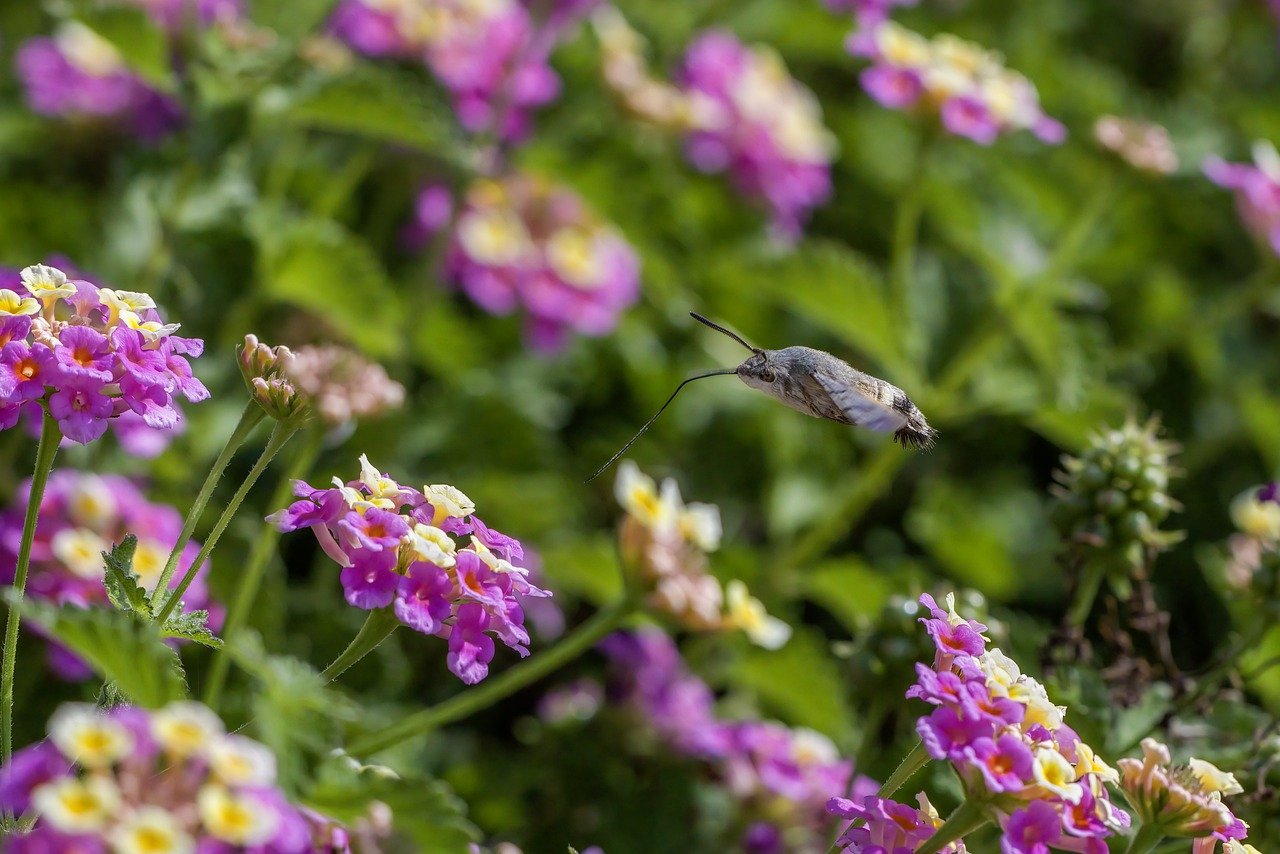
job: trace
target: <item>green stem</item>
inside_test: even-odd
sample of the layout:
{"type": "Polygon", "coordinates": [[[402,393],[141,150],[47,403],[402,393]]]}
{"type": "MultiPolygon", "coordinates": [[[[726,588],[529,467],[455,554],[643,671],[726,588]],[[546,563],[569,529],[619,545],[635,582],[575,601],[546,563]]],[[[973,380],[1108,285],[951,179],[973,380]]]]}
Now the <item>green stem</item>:
{"type": "Polygon", "coordinates": [[[188,513],[178,538],[162,572],[150,596],[149,602],[153,608],[158,601],[161,591],[166,589],[175,572],[182,554],[190,540],[208,502],[233,455],[246,440],[252,431],[265,416],[265,411],[254,401],[250,399],[239,421],[213,465],[188,513]]]}
{"type": "Polygon", "coordinates": [[[370,612],[364,624],[348,646],[321,674],[321,678],[327,683],[332,681],[375,649],[392,634],[400,624],[391,608],[382,608],[370,612]]]}
{"type": "MultiPolygon", "coordinates": [[[[265,524],[260,529],[238,583],[235,596],[222,629],[222,637],[226,642],[240,629],[259,590],[264,573],[281,535],[274,525],[265,524]]],[[[319,453],[324,437],[323,430],[317,427],[309,431],[290,468],[280,479],[268,505],[272,509],[283,508],[292,494],[292,482],[306,475],[313,465],[319,453]]],[[[231,657],[225,649],[215,653],[204,696],[204,704],[216,711],[229,669],[231,657]]]]}
{"type": "Polygon", "coordinates": [[[792,567],[802,567],[821,557],[831,546],[848,534],[872,503],[883,491],[894,475],[910,456],[895,444],[886,442],[874,454],[853,481],[835,511],[798,540],[787,563],[792,567]]]}
{"type": "MultiPolygon", "coordinates": [[[[179,583],[165,601],[157,616],[157,623],[162,625],[181,601],[181,597],[194,579],[199,569],[205,562],[252,487],[266,467],[297,430],[296,426],[277,422],[265,449],[229,502],[205,540],[198,554],[187,570],[179,583]]],[[[156,590],[162,589],[162,585],[158,582],[156,590]]],[[[153,590],[153,600],[157,594],[153,590]]]]}
{"type": "Polygon", "coordinates": [[[878,792],[879,798],[890,798],[916,773],[928,764],[931,758],[922,742],[918,742],[912,750],[900,763],[878,792]]]}
{"type": "Polygon", "coordinates": [[[962,838],[990,822],[985,803],[967,798],[921,847],[916,849],[916,854],[936,854],[949,844],[962,838]]]}
{"type": "Polygon", "coordinates": [[[506,671],[478,687],[456,695],[436,705],[409,716],[383,730],[357,737],[347,749],[351,754],[368,756],[476,713],[502,700],[562,667],[586,652],[607,635],[616,630],[635,609],[636,605],[628,596],[600,611],[553,647],[506,671]]]}
{"type": "Polygon", "coordinates": [[[1158,825],[1148,824],[1143,824],[1131,839],[1129,845],[1126,849],[1126,854],[1148,854],[1156,848],[1165,837],[1165,833],[1158,825]]]}
{"type": "MultiPolygon", "coordinates": [[[[24,520],[13,586],[20,600],[24,594],[40,508],[46,486],[62,436],[56,421],[42,403],[42,426],[24,520]]],[[[14,688],[17,646],[20,621],[20,610],[15,602],[9,606],[5,630],[2,671],[0,671],[0,764],[7,765],[12,755],[14,688]]],[[[6,810],[6,825],[9,816],[6,810]]]]}
{"type": "Polygon", "coordinates": [[[1082,569],[1079,586],[1075,592],[1075,597],[1066,617],[1067,625],[1076,628],[1082,627],[1092,609],[1105,574],[1105,567],[1101,561],[1088,561],[1082,569]]]}

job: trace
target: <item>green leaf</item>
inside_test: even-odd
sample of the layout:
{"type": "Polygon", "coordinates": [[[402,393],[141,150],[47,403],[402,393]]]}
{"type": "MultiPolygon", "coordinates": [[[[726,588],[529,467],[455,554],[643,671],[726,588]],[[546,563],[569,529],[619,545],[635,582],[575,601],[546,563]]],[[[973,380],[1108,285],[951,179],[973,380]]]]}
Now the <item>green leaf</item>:
{"type": "Polygon", "coordinates": [[[268,655],[258,634],[251,632],[240,632],[226,648],[234,659],[258,684],[252,700],[253,720],[260,738],[276,754],[281,782],[290,790],[295,790],[308,775],[309,760],[327,754],[339,737],[340,724],[356,719],[360,712],[356,704],[339,691],[333,688],[307,663],[292,657],[268,655]]]}
{"type": "Polygon", "coordinates": [[[904,357],[895,330],[899,328],[885,294],[885,288],[879,271],[867,259],[845,246],[831,241],[809,240],[784,255],[742,252],[720,266],[714,273],[736,292],[753,292],[771,294],[779,305],[838,336],[858,353],[846,355],[868,357],[879,365],[899,384],[914,385],[915,372],[904,357]]]}
{"type": "Polygon", "coordinates": [[[87,7],[75,16],[84,24],[108,42],[119,52],[124,63],[135,73],[155,88],[168,92],[175,88],[169,46],[165,33],[139,8],[119,5],[87,7]]]}
{"type": "Polygon", "coordinates": [[[792,637],[779,651],[765,651],[754,648],[737,664],[733,675],[735,684],[755,690],[765,702],[779,710],[788,723],[808,727],[826,734],[839,741],[853,731],[852,715],[847,699],[852,689],[845,681],[819,633],[798,625],[792,637]]]}
{"type": "Polygon", "coordinates": [[[251,0],[249,18],[254,24],[268,28],[283,37],[292,39],[306,35],[321,25],[336,5],[338,0],[291,0],[284,2],[277,0],[251,0]]]}
{"type": "Polygon", "coordinates": [[[5,595],[10,607],[18,608],[23,617],[38,625],[54,639],[83,659],[105,680],[113,683],[118,691],[140,706],[155,708],[188,695],[184,672],[176,651],[164,643],[157,626],[137,613],[103,608],[82,608],[70,605],[56,606],[44,602],[20,598],[11,591],[5,595]]]}
{"type": "Polygon", "coordinates": [[[213,633],[207,626],[209,614],[208,610],[197,610],[184,613],[178,613],[170,617],[162,628],[162,633],[165,637],[186,639],[214,649],[221,649],[225,642],[213,633]]]}
{"type": "Polygon", "coordinates": [[[831,612],[852,634],[865,630],[868,620],[879,613],[895,589],[894,579],[855,558],[845,558],[824,563],[804,573],[802,577],[805,595],[831,612]]]}
{"type": "Polygon", "coordinates": [[[103,552],[105,567],[104,583],[109,599],[115,608],[126,611],[137,611],[147,616],[151,615],[146,592],[138,583],[138,577],[132,570],[133,561],[137,543],[137,536],[130,534],[108,552],[103,552]]]}
{"type": "Polygon", "coordinates": [[[459,153],[466,149],[451,118],[452,110],[421,77],[402,71],[362,63],[343,76],[324,80],[310,90],[294,96],[284,109],[283,120],[296,126],[352,134],[376,141],[409,147],[449,162],[460,163],[459,153]]]}
{"type": "Polygon", "coordinates": [[[401,315],[397,306],[398,300],[376,254],[366,242],[336,222],[324,218],[293,216],[279,210],[264,208],[255,212],[250,225],[259,245],[259,274],[262,290],[271,297],[307,309],[371,355],[381,357],[394,355],[402,348],[401,315]]]}
{"type": "Polygon", "coordinates": [[[390,807],[396,835],[412,850],[427,852],[453,852],[466,850],[468,844],[480,839],[480,832],[466,817],[466,806],[444,782],[422,775],[399,775],[387,767],[363,765],[345,754],[328,759],[319,769],[316,782],[302,798],[307,805],[339,820],[350,823],[366,814],[372,802],[377,801],[390,807]]]}

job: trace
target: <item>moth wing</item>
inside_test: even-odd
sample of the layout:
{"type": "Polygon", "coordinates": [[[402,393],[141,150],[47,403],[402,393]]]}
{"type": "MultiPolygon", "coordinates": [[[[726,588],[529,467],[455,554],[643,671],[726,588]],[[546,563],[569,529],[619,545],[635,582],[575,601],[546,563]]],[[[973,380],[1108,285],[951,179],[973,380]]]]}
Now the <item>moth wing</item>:
{"type": "Polygon", "coordinates": [[[891,384],[851,369],[848,377],[837,377],[822,369],[813,372],[813,377],[843,417],[835,419],[880,432],[894,432],[906,424],[906,416],[894,404],[899,393],[891,384]]]}

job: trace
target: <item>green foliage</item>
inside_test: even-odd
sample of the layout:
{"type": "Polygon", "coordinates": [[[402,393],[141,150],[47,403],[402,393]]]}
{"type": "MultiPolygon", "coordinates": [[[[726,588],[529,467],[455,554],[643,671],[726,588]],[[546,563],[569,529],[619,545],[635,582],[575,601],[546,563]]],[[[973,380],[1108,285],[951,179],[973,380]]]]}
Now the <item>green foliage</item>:
{"type": "Polygon", "coordinates": [[[125,6],[109,6],[100,4],[82,3],[75,17],[114,47],[128,68],[154,87],[163,91],[173,91],[175,84],[168,44],[164,34],[150,19],[142,9],[125,6]]]}
{"type": "Polygon", "coordinates": [[[145,616],[149,616],[150,610],[146,592],[138,582],[138,577],[133,571],[133,561],[137,543],[137,537],[129,533],[120,543],[113,546],[109,552],[103,552],[105,566],[104,583],[111,605],[120,610],[138,612],[145,616]]]}
{"type": "Polygon", "coordinates": [[[383,804],[390,809],[398,842],[411,850],[444,854],[464,850],[467,844],[480,840],[480,831],[466,819],[466,806],[445,783],[422,775],[403,776],[386,767],[363,765],[345,755],[336,755],[324,762],[317,771],[315,783],[304,793],[304,802],[323,813],[343,821],[352,821],[366,814],[373,803],[383,804]]]}
{"type": "Polygon", "coordinates": [[[21,614],[89,664],[102,679],[113,684],[116,691],[134,703],[151,709],[187,695],[185,673],[177,653],[164,642],[161,634],[154,624],[135,612],[103,608],[84,608],[71,605],[57,606],[29,599],[21,601],[11,594],[7,598],[10,607],[17,607],[21,614]]]}

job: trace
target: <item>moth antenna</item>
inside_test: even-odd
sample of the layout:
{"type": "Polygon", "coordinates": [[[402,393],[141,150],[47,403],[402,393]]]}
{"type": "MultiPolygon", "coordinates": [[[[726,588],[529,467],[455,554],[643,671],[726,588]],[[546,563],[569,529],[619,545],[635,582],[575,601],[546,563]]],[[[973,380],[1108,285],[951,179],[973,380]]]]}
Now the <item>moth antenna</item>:
{"type": "Polygon", "coordinates": [[[726,335],[741,344],[753,353],[758,352],[758,348],[751,345],[737,334],[699,314],[691,311],[690,315],[695,319],[707,326],[726,335]]]}
{"type": "Polygon", "coordinates": [[[594,473],[585,482],[592,481],[606,470],[634,444],[652,425],[686,385],[696,380],[714,376],[736,374],[736,368],[720,369],[688,378],[680,383],[661,407],[620,450],[611,457],[594,473]]]}

